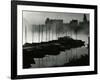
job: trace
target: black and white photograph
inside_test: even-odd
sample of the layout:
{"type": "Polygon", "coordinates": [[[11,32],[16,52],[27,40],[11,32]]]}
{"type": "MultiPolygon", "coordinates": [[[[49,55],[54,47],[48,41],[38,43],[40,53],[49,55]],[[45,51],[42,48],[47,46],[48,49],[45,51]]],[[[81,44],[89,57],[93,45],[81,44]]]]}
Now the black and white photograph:
{"type": "Polygon", "coordinates": [[[11,6],[11,13],[12,15],[11,20],[12,18],[11,25],[11,73],[11,77],[12,79],[33,78],[52,77],[65,76],[80,75],[97,74],[97,6],[89,5],[70,4],[54,3],[39,2],[27,1],[12,1],[11,6]]]}
{"type": "Polygon", "coordinates": [[[90,39],[89,32],[89,23],[90,21],[89,14],[81,13],[70,13],[52,12],[45,12],[37,11],[39,12],[33,11],[24,11],[22,12],[23,20],[23,41],[23,68],[38,68],[53,67],[78,66],[84,66],[89,65],[89,37],[90,39]]]}

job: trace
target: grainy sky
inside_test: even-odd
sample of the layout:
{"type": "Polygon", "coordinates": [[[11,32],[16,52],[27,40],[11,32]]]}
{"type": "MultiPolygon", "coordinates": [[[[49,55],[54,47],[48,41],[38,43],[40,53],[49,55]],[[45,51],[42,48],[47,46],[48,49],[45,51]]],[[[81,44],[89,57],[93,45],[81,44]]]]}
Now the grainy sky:
{"type": "MultiPolygon", "coordinates": [[[[68,13],[54,12],[41,12],[37,11],[39,12],[33,11],[23,11],[23,19],[24,19],[30,24],[44,24],[47,17],[51,19],[63,19],[63,22],[66,23],[70,22],[72,19],[76,19],[80,21],[83,21],[83,14],[81,13],[68,13]]],[[[86,14],[88,21],[89,19],[89,14],[86,14]]]]}

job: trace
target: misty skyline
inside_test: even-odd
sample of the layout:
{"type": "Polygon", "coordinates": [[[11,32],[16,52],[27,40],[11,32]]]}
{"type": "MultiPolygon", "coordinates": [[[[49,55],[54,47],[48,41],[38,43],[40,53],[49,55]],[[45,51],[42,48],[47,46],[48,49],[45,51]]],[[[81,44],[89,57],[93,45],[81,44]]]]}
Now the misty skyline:
{"type": "MultiPolygon", "coordinates": [[[[26,20],[24,21],[31,25],[35,24],[36,25],[41,24],[45,24],[45,22],[46,18],[55,19],[62,19],[63,21],[63,23],[69,23],[70,21],[74,19],[80,21],[78,22],[82,22],[83,21],[83,17],[84,13],[69,13],[55,12],[50,12],[36,11],[23,11],[23,20],[26,20]]],[[[87,20],[89,20],[89,14],[86,14],[87,20]]]]}
{"type": "MultiPolygon", "coordinates": [[[[43,40],[41,41],[47,41],[45,40],[47,35],[49,36],[49,34],[46,34],[49,33],[49,30],[47,33],[45,32],[45,28],[44,28],[42,33],[40,29],[40,33],[38,27],[33,27],[33,25],[40,25],[44,24],[45,26],[45,22],[47,18],[51,19],[55,19],[59,20],[59,19],[63,20],[63,23],[70,23],[70,21],[76,19],[74,20],[78,20],[78,22],[83,22],[84,13],[63,13],[59,12],[61,13],[53,12],[41,12],[27,11],[23,11],[23,18],[22,16],[23,20],[23,45],[25,42],[25,34],[27,34],[27,40],[30,44],[32,41],[32,36],[34,39],[33,41],[35,42],[39,42],[39,40],[42,36],[44,38],[42,38],[43,40]],[[28,33],[25,33],[25,27],[25,25],[27,30],[26,31],[28,33]],[[40,34],[40,38],[38,37],[40,34]],[[43,36],[42,34],[43,32],[43,36]]],[[[85,27],[84,25],[84,29],[81,29],[79,33],[79,35],[77,35],[78,39],[79,39],[83,40],[87,42],[88,40],[87,36],[88,36],[89,33],[88,28],[90,27],[85,27]]],[[[74,31],[74,30],[73,31],[73,33],[69,28],[68,30],[69,26],[65,26],[66,29],[61,28],[65,33],[65,30],[69,33],[68,36],[71,36],[73,38],[75,38],[75,34],[76,35],[74,31]],[[72,33],[72,36],[71,35],[72,33]]],[[[53,39],[57,39],[55,30],[56,29],[52,28],[53,31],[51,31],[52,33],[50,33],[50,34],[50,38],[53,33],[53,38],[53,39]]],[[[88,21],[89,21],[89,14],[85,14],[88,21]]],[[[47,30],[49,29],[48,27],[47,30]]],[[[75,29],[73,28],[72,29],[75,29]]]]}

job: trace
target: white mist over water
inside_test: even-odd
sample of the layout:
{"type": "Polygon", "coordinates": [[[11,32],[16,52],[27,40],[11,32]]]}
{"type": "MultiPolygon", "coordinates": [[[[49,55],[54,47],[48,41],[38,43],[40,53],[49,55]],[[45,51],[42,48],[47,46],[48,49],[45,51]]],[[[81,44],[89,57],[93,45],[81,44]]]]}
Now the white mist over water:
{"type": "MultiPolygon", "coordinates": [[[[58,38],[56,34],[56,32],[51,33],[47,32],[43,31],[45,32],[39,32],[41,33],[37,32],[34,32],[32,35],[32,32],[27,31],[27,35],[26,33],[27,36],[26,41],[25,43],[25,33],[23,33],[23,44],[26,43],[27,42],[28,43],[35,43],[46,42],[52,40],[57,40],[58,38]]],[[[88,43],[88,35],[83,33],[78,33],[77,36],[77,40],[81,40],[86,42],[84,43],[88,43]]],[[[70,36],[71,38],[76,39],[76,34],[73,32],[69,31],[68,33],[67,31],[67,36],[70,36]]],[[[66,32],[65,34],[60,34],[59,37],[63,37],[66,36],[66,32]]]]}

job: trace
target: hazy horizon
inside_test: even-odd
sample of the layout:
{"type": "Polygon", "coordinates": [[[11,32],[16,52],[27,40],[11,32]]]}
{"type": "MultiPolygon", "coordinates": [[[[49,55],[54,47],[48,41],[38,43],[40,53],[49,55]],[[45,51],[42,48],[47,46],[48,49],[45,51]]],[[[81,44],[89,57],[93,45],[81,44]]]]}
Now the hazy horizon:
{"type": "MultiPolygon", "coordinates": [[[[50,12],[36,11],[23,11],[23,20],[28,21],[26,22],[32,25],[33,24],[37,25],[35,24],[45,24],[45,22],[46,18],[55,19],[62,19],[64,23],[68,23],[72,20],[74,19],[79,21],[83,21],[83,17],[84,13],[70,13],[64,12],[66,13],[60,12],[50,12]]],[[[89,20],[89,14],[86,14],[87,20],[89,20]]]]}
{"type": "MultiPolygon", "coordinates": [[[[39,12],[35,11],[23,11],[23,18],[22,16],[23,20],[23,45],[25,42],[25,26],[27,26],[27,40],[30,44],[32,41],[32,37],[35,37],[34,38],[33,42],[34,40],[34,42],[38,42],[39,37],[38,39],[38,37],[40,33],[38,31],[38,27],[37,30],[34,26],[35,31],[36,32],[32,31],[33,27],[32,25],[38,25],[45,24],[45,20],[48,18],[53,19],[62,19],[63,21],[63,23],[68,23],[72,20],[74,19],[80,21],[78,22],[82,22],[83,21],[84,13],[69,13],[55,12],[42,12],[44,11],[41,12],[37,11],[39,12]],[[33,34],[33,36],[31,35],[33,34]]],[[[87,41],[88,38],[86,38],[88,37],[83,35],[84,32],[87,33],[84,31],[88,31],[88,28],[86,28],[83,30],[83,34],[82,32],[80,33],[82,34],[78,35],[78,38],[82,40],[87,41]]],[[[45,41],[46,34],[44,30],[43,32],[43,40],[41,41],[45,41]]],[[[56,39],[57,39],[56,34],[56,32],[52,33],[51,32],[51,36],[53,34],[53,38],[56,39]]],[[[89,20],[89,14],[86,14],[87,20],[89,20]]],[[[72,38],[75,38],[75,34],[73,31],[72,35],[73,34],[72,38]]],[[[66,30],[70,33],[69,34],[70,36],[71,32],[70,30],[66,30]]],[[[40,39],[42,37],[40,34],[40,39]]],[[[47,35],[49,36],[48,33],[47,35]]],[[[87,35],[89,34],[84,34],[87,35]]]]}

